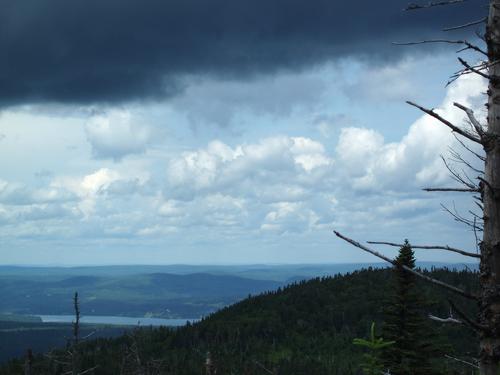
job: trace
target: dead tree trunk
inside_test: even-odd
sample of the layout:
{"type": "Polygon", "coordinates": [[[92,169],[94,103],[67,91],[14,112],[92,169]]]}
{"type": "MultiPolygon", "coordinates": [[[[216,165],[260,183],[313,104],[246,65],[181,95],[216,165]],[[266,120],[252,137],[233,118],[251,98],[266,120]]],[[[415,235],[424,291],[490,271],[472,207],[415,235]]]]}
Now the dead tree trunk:
{"type": "Polygon", "coordinates": [[[491,0],[486,35],[486,40],[488,48],[488,60],[489,64],[488,75],[489,84],[488,93],[488,128],[483,140],[483,146],[486,154],[484,179],[482,187],[484,229],[481,247],[480,276],[481,294],[479,304],[479,323],[489,328],[480,333],[480,363],[481,375],[498,375],[500,370],[500,216],[500,67],[498,63],[500,59],[500,0],[491,0]]]}

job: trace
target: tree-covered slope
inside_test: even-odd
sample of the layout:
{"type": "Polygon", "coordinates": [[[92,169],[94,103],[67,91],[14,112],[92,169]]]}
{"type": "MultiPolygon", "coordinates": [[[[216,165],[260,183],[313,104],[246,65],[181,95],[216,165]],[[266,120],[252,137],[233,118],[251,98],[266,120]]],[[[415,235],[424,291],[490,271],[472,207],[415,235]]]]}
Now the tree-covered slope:
{"type": "MultiPolygon", "coordinates": [[[[79,348],[81,355],[81,369],[97,366],[94,374],[137,374],[140,366],[142,373],[155,374],[203,374],[206,354],[209,350],[218,374],[302,374],[306,375],[323,374],[357,374],[362,350],[352,345],[352,338],[366,336],[373,320],[381,327],[383,319],[383,308],[392,287],[393,271],[389,269],[375,270],[368,269],[345,275],[311,280],[294,284],[282,289],[246,299],[222,310],[195,324],[178,329],[143,329],[117,339],[99,339],[83,344],[79,348]]],[[[451,326],[435,323],[436,341],[452,356],[469,359],[475,355],[476,341],[474,334],[463,326],[451,326]]],[[[433,276],[470,290],[475,290],[478,274],[462,271],[437,270],[432,272],[433,276]]],[[[431,286],[419,283],[418,288],[431,302],[433,315],[448,316],[449,310],[446,300],[450,295],[431,286]]],[[[55,374],[64,372],[61,365],[46,358],[36,358],[34,365],[37,374],[55,374]]],[[[451,369],[459,369],[461,374],[471,372],[456,361],[442,358],[441,364],[443,373],[453,373],[451,369]]],[[[13,374],[22,373],[22,361],[14,361],[3,367],[0,374],[13,374]]],[[[454,299],[464,310],[473,315],[475,307],[468,302],[454,299]]]]}

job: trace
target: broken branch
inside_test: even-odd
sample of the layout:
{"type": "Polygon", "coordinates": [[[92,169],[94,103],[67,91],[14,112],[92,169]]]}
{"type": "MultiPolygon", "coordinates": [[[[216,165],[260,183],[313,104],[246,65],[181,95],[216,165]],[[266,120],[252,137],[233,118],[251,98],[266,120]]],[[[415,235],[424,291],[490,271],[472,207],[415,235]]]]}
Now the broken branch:
{"type": "MultiPolygon", "coordinates": [[[[457,253],[462,255],[476,258],[480,258],[480,255],[446,245],[445,246],[433,245],[411,245],[412,249],[444,250],[457,253]]],[[[403,247],[404,244],[376,241],[366,241],[370,244],[386,245],[396,247],[403,247]]]]}
{"type": "Polygon", "coordinates": [[[477,143],[482,144],[482,141],[474,135],[469,133],[466,131],[458,127],[442,117],[438,114],[432,109],[428,109],[410,101],[407,101],[406,103],[419,109],[425,113],[435,118],[445,125],[449,127],[452,131],[457,133],[477,143]]]}
{"type": "Polygon", "coordinates": [[[430,314],[428,315],[429,319],[442,323],[448,323],[463,324],[463,322],[455,318],[451,317],[445,318],[441,318],[430,314]]]}
{"type": "Polygon", "coordinates": [[[454,106],[464,111],[467,115],[471,123],[478,134],[481,138],[484,136],[484,130],[482,126],[474,115],[474,114],[473,110],[460,104],[456,102],[454,102],[454,106]]]}
{"type": "Polygon", "coordinates": [[[334,231],[335,235],[340,238],[356,247],[357,247],[381,259],[382,259],[396,267],[399,267],[410,273],[411,273],[420,278],[434,284],[453,292],[466,298],[474,300],[477,300],[477,296],[469,293],[461,289],[448,284],[423,274],[409,267],[404,265],[400,265],[393,260],[382,254],[365,246],[354,240],[344,236],[340,232],[334,231]]]}

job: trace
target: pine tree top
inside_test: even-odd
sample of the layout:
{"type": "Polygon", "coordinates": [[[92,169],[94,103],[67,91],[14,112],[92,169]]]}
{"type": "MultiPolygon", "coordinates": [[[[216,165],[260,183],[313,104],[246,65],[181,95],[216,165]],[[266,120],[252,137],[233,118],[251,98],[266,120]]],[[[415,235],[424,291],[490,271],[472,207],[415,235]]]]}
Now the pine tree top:
{"type": "Polygon", "coordinates": [[[395,260],[398,265],[404,265],[410,268],[415,268],[415,262],[414,251],[413,251],[411,246],[407,239],[406,239],[403,246],[400,249],[399,254],[395,260]]]}

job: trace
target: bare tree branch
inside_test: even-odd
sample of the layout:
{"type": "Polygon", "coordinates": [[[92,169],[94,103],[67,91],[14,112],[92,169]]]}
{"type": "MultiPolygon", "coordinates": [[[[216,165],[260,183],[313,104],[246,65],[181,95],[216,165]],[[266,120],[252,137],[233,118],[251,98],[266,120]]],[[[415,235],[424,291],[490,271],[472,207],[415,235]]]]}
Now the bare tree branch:
{"type": "Polygon", "coordinates": [[[424,188],[421,190],[429,192],[480,192],[480,189],[478,188],[470,189],[472,188],[424,188]]]}
{"type": "Polygon", "coordinates": [[[411,3],[403,10],[406,11],[417,10],[431,8],[431,7],[442,6],[451,5],[464,2],[468,0],[445,0],[447,1],[442,1],[430,2],[426,4],[419,4],[411,3]]]}
{"type": "Polygon", "coordinates": [[[410,273],[411,273],[420,278],[434,284],[453,292],[466,298],[474,300],[477,300],[477,296],[469,293],[461,289],[438,280],[423,274],[411,268],[404,265],[400,265],[393,260],[384,255],[361,244],[360,243],[342,235],[340,232],[334,231],[335,235],[340,238],[356,247],[357,247],[377,257],[386,261],[394,266],[399,267],[410,273]]]}
{"type": "Polygon", "coordinates": [[[471,319],[460,309],[450,300],[447,301],[450,305],[453,311],[461,318],[464,323],[468,325],[476,331],[481,332],[488,331],[488,327],[480,324],[476,322],[471,319]]]}
{"type": "Polygon", "coordinates": [[[463,324],[463,322],[455,318],[451,317],[446,318],[442,318],[429,314],[428,316],[430,320],[436,321],[442,323],[450,323],[459,324],[463,324]]]}
{"type": "Polygon", "coordinates": [[[454,137],[460,144],[464,149],[468,151],[479,159],[484,162],[485,161],[485,157],[482,155],[481,155],[474,151],[468,146],[459,138],[455,135],[457,134],[452,133],[454,137]]]}
{"type": "Polygon", "coordinates": [[[87,335],[81,338],[80,340],[86,340],[95,334],[98,331],[93,331],[91,332],[87,335]]]}
{"type": "MultiPolygon", "coordinates": [[[[466,172],[462,169],[461,173],[459,172],[447,162],[447,161],[441,154],[441,158],[445,166],[453,179],[460,184],[464,186],[472,192],[481,192],[480,187],[470,178],[466,172]]],[[[462,158],[458,154],[457,158],[462,158]]],[[[468,165],[466,161],[462,162],[468,165]]],[[[430,189],[426,191],[431,191],[430,189]]]]}
{"type": "Polygon", "coordinates": [[[452,74],[452,75],[446,85],[447,86],[449,85],[459,78],[464,75],[476,73],[476,71],[482,71],[487,70],[494,66],[498,64],[500,62],[497,60],[493,61],[483,61],[478,64],[471,66],[474,70],[470,70],[467,68],[462,69],[452,74]]]}
{"type": "Polygon", "coordinates": [[[408,46],[424,44],[433,44],[437,43],[450,44],[456,44],[463,45],[466,47],[456,52],[460,52],[464,50],[471,49],[476,51],[486,56],[488,56],[487,52],[475,45],[471,43],[466,40],[459,40],[437,39],[433,39],[431,40],[426,40],[411,42],[393,42],[392,45],[404,46],[408,46]]]}
{"type": "Polygon", "coordinates": [[[482,144],[482,141],[474,135],[458,127],[442,117],[438,114],[432,109],[428,109],[421,106],[410,101],[407,101],[406,103],[419,109],[425,113],[435,118],[445,125],[449,127],[452,131],[457,133],[477,143],[482,144]]]}
{"type": "Polygon", "coordinates": [[[263,370],[267,373],[270,374],[274,375],[274,372],[270,370],[263,365],[259,362],[256,360],[254,360],[254,363],[263,370]]]}
{"type": "Polygon", "coordinates": [[[453,179],[457,182],[463,185],[467,188],[473,191],[478,190],[479,188],[473,180],[468,176],[466,172],[462,169],[462,174],[456,171],[447,161],[441,154],[440,156],[445,166],[453,179]]]}
{"type": "Polygon", "coordinates": [[[83,375],[93,371],[99,367],[99,365],[97,365],[93,367],[83,371],[84,372],[79,372],[78,375],[83,375]]]}
{"type": "Polygon", "coordinates": [[[479,169],[474,166],[468,161],[464,159],[462,155],[453,149],[454,148],[449,147],[449,152],[451,156],[450,160],[451,160],[456,163],[460,163],[464,165],[476,173],[481,174],[479,175],[484,175],[484,171],[479,169]]]}
{"type": "Polygon", "coordinates": [[[454,102],[454,106],[464,111],[467,115],[471,123],[474,127],[474,128],[480,137],[483,138],[484,134],[484,130],[482,126],[474,115],[474,114],[473,110],[460,104],[456,102],[454,102]]]}
{"type": "Polygon", "coordinates": [[[475,217],[471,220],[467,219],[459,214],[455,206],[453,207],[453,211],[452,211],[447,207],[441,203],[441,207],[454,218],[455,221],[460,222],[472,228],[474,231],[478,231],[482,232],[483,228],[482,224],[477,224],[476,217],[475,217]]]}
{"type": "Polygon", "coordinates": [[[465,24],[460,25],[446,28],[441,31],[451,31],[469,27],[479,24],[484,23],[488,20],[487,19],[485,16],[484,18],[474,21],[469,22],[465,24]]]}
{"type": "Polygon", "coordinates": [[[473,363],[457,358],[453,357],[449,355],[445,354],[445,358],[451,359],[458,362],[468,365],[474,368],[479,369],[479,366],[473,363]]]}
{"type": "MultiPolygon", "coordinates": [[[[415,245],[411,244],[412,249],[417,249],[440,250],[444,250],[457,253],[462,255],[476,258],[480,258],[480,255],[446,245],[445,246],[433,245],[415,245]]],[[[404,246],[404,244],[394,243],[390,242],[374,241],[366,241],[370,244],[385,245],[396,247],[400,247],[399,248],[404,246]]]]}
{"type": "Polygon", "coordinates": [[[491,76],[485,73],[484,73],[479,69],[470,65],[470,64],[463,59],[459,57],[458,56],[458,61],[468,70],[481,76],[489,80],[492,78],[491,76]]]}

